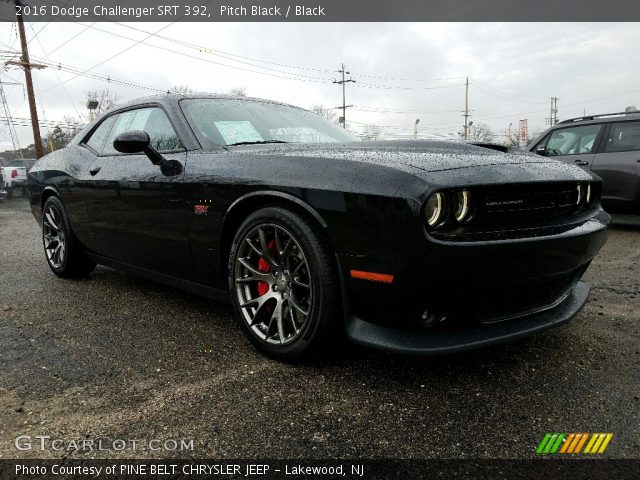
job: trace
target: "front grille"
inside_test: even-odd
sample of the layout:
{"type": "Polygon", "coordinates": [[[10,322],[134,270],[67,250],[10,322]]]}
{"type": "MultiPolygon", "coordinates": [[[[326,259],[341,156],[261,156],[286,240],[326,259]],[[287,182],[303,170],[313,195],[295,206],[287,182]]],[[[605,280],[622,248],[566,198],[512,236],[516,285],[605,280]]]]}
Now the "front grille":
{"type": "Polygon", "coordinates": [[[547,220],[570,215],[578,210],[577,203],[578,196],[576,183],[563,183],[559,184],[526,185],[492,188],[483,188],[476,190],[475,211],[473,221],[474,225],[504,225],[516,222],[524,223],[542,219],[547,220]]]}

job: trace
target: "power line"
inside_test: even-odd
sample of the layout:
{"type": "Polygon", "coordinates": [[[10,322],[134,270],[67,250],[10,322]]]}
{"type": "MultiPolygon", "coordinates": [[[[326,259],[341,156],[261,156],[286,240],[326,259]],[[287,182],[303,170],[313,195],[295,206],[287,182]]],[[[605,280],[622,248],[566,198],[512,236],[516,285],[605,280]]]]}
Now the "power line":
{"type": "MultiPolygon", "coordinates": [[[[79,112],[68,90],[64,84],[57,70],[53,70],[59,82],[62,86],[65,93],[69,101],[72,106],[78,117],[82,120],[82,117],[79,112]]],[[[46,59],[48,55],[42,43],[38,37],[37,41],[46,59]]],[[[32,31],[34,26],[31,25],[32,31]]],[[[35,36],[31,39],[36,38],[35,36]]],[[[44,107],[43,110],[44,112],[44,107]]]]}
{"type": "Polygon", "coordinates": [[[547,101],[542,99],[541,97],[529,97],[504,91],[489,85],[480,81],[475,78],[471,78],[474,87],[486,94],[498,98],[519,103],[540,104],[546,104],[547,101]]]}
{"type": "MultiPolygon", "coordinates": [[[[149,36],[144,39],[136,41],[133,45],[131,45],[115,54],[83,71],[86,73],[102,65],[133,48],[148,38],[149,36]]],[[[81,75],[79,72],[72,77],[63,81],[58,85],[51,87],[43,92],[43,93],[53,89],[68,82],[81,75]]],[[[157,31],[162,31],[171,25],[176,22],[173,22],[162,27],[157,31]]]]}
{"type": "MultiPolygon", "coordinates": [[[[249,62],[237,60],[220,55],[216,50],[207,47],[199,46],[161,35],[155,35],[151,32],[128,25],[118,24],[124,27],[139,31],[176,44],[197,50],[201,53],[206,53],[222,57],[227,60],[253,67],[254,69],[250,69],[211,60],[161,46],[141,41],[142,44],[158,49],[186,57],[225,67],[273,77],[314,83],[329,83],[332,79],[294,73],[254,64],[249,62]],[[256,68],[267,71],[254,70],[256,68]],[[276,74],[267,72],[275,72],[276,74]]],[[[456,84],[437,86],[417,87],[390,85],[383,85],[368,83],[359,83],[356,87],[362,88],[381,89],[416,90],[432,90],[437,89],[450,88],[464,85],[462,84],[456,84]]],[[[134,41],[131,37],[99,28],[91,25],[92,29],[114,36],[134,41]]],[[[326,71],[322,69],[316,69],[320,71],[326,71]]]]}

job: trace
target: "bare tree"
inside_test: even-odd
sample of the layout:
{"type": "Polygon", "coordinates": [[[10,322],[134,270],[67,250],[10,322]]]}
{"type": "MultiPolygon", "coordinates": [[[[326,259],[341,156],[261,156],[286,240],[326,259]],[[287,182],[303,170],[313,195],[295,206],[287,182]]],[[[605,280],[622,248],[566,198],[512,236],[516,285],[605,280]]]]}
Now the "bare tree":
{"type": "Polygon", "coordinates": [[[78,119],[77,117],[69,115],[63,115],[63,119],[69,133],[73,136],[81,129],[82,129],[85,123],[85,118],[78,119]]]}
{"type": "Polygon", "coordinates": [[[474,124],[469,127],[469,140],[476,142],[491,142],[494,138],[494,134],[489,126],[485,124],[482,123],[478,124],[474,124]]]}
{"type": "Polygon", "coordinates": [[[336,112],[332,109],[325,106],[321,104],[313,104],[310,110],[332,123],[337,123],[337,116],[336,112]]]}
{"type": "Polygon", "coordinates": [[[97,101],[98,105],[94,112],[94,118],[111,109],[114,108],[121,99],[121,97],[107,88],[100,90],[86,91],[85,94],[87,101],[97,101]]]}
{"type": "Polygon", "coordinates": [[[196,90],[195,90],[188,86],[189,85],[179,84],[181,85],[176,85],[172,86],[169,90],[170,93],[179,94],[191,94],[196,93],[196,90]]]}
{"type": "Polygon", "coordinates": [[[234,87],[229,91],[230,95],[238,97],[246,97],[247,95],[246,91],[246,87],[234,87]]]}

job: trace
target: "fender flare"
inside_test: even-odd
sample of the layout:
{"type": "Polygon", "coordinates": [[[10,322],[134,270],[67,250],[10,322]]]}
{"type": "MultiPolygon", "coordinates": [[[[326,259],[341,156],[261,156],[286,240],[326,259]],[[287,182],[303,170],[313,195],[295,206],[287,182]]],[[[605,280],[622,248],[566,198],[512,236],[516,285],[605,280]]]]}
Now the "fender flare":
{"type": "Polygon", "coordinates": [[[222,230],[231,213],[236,207],[246,201],[259,196],[268,197],[273,197],[277,199],[281,199],[293,202],[307,211],[321,225],[323,229],[327,229],[328,225],[317,211],[306,202],[298,197],[288,193],[274,190],[261,190],[248,193],[235,200],[227,209],[222,220],[222,230]]]}

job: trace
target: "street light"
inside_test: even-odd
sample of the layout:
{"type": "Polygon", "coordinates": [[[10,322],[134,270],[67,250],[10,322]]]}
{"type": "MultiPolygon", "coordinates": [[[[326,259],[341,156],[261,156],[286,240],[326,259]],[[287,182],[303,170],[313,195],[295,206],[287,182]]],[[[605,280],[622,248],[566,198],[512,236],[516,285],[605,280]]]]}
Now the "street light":
{"type": "Polygon", "coordinates": [[[90,121],[93,121],[94,113],[97,108],[99,104],[99,102],[95,100],[88,100],[86,105],[89,111],[89,117],[90,121]]]}
{"type": "Polygon", "coordinates": [[[416,119],[414,125],[414,140],[417,140],[417,127],[420,121],[420,119],[416,119]]]}

